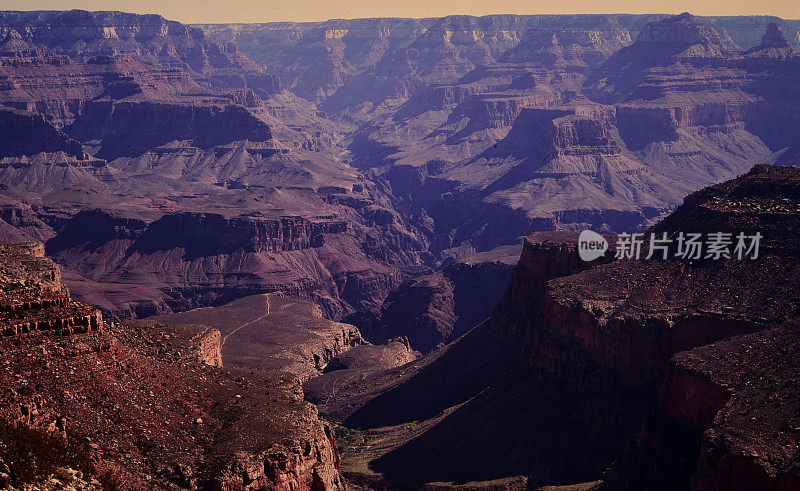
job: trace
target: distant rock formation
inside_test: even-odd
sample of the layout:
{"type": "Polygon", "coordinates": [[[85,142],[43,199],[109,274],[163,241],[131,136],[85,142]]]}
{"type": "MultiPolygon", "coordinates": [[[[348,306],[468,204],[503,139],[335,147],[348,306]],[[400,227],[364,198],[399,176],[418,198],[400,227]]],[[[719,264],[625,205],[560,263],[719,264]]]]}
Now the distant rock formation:
{"type": "Polygon", "coordinates": [[[149,102],[135,103],[104,101],[87,103],[79,118],[64,131],[82,141],[100,140],[102,145],[97,155],[110,160],[121,156],[136,157],[149,150],[176,140],[192,142],[195,147],[207,148],[241,140],[260,142],[269,141],[272,137],[269,126],[251,115],[245,108],[238,106],[227,106],[223,107],[188,104],[184,105],[149,102]]]}
{"type": "Polygon", "coordinates": [[[783,29],[778,24],[773,22],[767,26],[767,30],[762,37],[760,45],[756,46],[745,52],[745,56],[758,56],[772,58],[786,58],[798,56],[798,51],[788,40],[783,29]]]}
{"type": "Polygon", "coordinates": [[[80,142],[72,139],[62,132],[54,127],[40,114],[6,108],[0,110],[0,130],[3,136],[0,140],[0,157],[11,157],[29,155],[35,155],[41,152],[63,152],[69,156],[82,160],[86,157],[80,142]]]}
{"type": "Polygon", "coordinates": [[[16,54],[30,55],[32,46],[40,46],[45,50],[64,54],[80,62],[86,62],[105,57],[131,56],[161,67],[178,67],[188,70],[196,78],[222,87],[241,88],[249,87],[264,95],[280,91],[280,83],[276,76],[268,74],[245,56],[232,44],[224,44],[208,38],[200,29],[165,19],[159,15],[142,15],[110,11],[100,12],[73,10],[64,12],[53,11],[21,12],[6,11],[0,14],[0,24],[8,30],[0,50],[16,54]]]}

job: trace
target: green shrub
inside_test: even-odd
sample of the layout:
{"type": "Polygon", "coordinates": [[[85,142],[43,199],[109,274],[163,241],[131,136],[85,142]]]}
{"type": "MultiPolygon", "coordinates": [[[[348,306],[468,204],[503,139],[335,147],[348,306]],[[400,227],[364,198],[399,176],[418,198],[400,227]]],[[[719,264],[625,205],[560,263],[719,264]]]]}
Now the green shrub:
{"type": "Polygon", "coordinates": [[[336,443],[340,454],[343,454],[350,446],[361,438],[361,434],[360,430],[348,428],[344,426],[339,426],[335,428],[336,443]]]}

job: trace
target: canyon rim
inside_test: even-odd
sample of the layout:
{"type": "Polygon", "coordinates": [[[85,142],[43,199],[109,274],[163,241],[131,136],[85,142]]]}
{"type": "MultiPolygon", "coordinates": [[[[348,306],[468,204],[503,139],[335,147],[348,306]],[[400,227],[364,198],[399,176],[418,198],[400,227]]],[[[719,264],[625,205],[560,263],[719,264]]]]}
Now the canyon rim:
{"type": "Polygon", "coordinates": [[[442,16],[342,15],[343,19],[228,22],[231,13],[245,15],[241,2],[181,10],[182,0],[163,7],[184,19],[143,11],[123,1],[69,10],[42,0],[35,11],[0,7],[0,489],[175,489],[244,490],[420,489],[435,490],[800,489],[800,23],[767,1],[768,16],[733,11],[728,15],[661,14],[667,7],[645,2],[655,13],[471,14],[471,1],[442,16]]]}

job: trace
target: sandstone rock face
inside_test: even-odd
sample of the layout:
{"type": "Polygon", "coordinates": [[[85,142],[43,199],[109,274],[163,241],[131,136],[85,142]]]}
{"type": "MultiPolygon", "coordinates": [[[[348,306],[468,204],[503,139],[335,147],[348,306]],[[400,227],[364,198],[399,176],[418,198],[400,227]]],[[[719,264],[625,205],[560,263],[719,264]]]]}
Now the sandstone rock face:
{"type": "Polygon", "coordinates": [[[140,16],[115,12],[72,11],[68,12],[4,12],[0,20],[4,39],[0,51],[0,100],[4,106],[41,113],[58,128],[68,125],[82,112],[84,103],[103,96],[115,100],[131,96],[147,97],[182,94],[198,95],[215,99],[216,87],[228,93],[227,102],[254,100],[280,91],[277,77],[268,75],[230,45],[225,46],[204,36],[201,31],[155,16],[140,16]]]}
{"type": "Polygon", "coordinates": [[[163,344],[177,351],[185,351],[187,355],[195,355],[200,362],[210,366],[223,366],[222,353],[222,335],[219,330],[201,324],[161,324],[150,321],[141,322],[135,321],[127,321],[125,325],[132,329],[146,329],[162,339],[163,344]]]}
{"type": "Polygon", "coordinates": [[[612,260],[614,251],[613,236],[607,236],[610,248],[605,257],[591,262],[583,262],[577,255],[578,233],[572,232],[539,232],[525,238],[520,258],[513,270],[502,301],[494,310],[490,321],[492,328],[506,335],[520,335],[526,329],[524,325],[519,325],[520,321],[527,323],[542,317],[547,282],[552,279],[568,276],[612,260]],[[509,316],[507,312],[516,312],[509,316]]]}

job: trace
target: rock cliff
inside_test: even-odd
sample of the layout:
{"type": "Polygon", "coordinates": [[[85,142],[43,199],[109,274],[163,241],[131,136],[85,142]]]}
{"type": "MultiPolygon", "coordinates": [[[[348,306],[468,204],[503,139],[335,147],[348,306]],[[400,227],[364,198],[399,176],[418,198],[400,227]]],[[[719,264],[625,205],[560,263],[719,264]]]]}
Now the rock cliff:
{"type": "Polygon", "coordinates": [[[28,155],[33,155],[43,152],[64,152],[68,155],[83,160],[84,154],[81,144],[77,141],[70,138],[47,122],[42,115],[11,109],[1,109],[0,114],[0,129],[4,136],[0,145],[0,156],[4,157],[28,155]]]}
{"type": "Polygon", "coordinates": [[[337,318],[352,311],[354,307],[368,308],[400,282],[400,274],[396,269],[383,266],[364,252],[352,236],[346,234],[347,222],[330,218],[310,220],[303,217],[226,216],[210,213],[182,213],[168,214],[152,222],[95,211],[83,211],[67,222],[58,234],[47,243],[49,253],[68,269],[80,275],[73,287],[79,296],[115,314],[139,317],[209,305],[219,305],[243,296],[269,292],[277,292],[317,302],[329,317],[337,318]],[[98,282],[114,285],[116,290],[107,292],[98,282]]]}
{"type": "Polygon", "coordinates": [[[54,263],[44,257],[44,247],[38,243],[21,243],[0,245],[1,264],[0,277],[2,293],[0,308],[2,315],[0,322],[0,334],[5,337],[11,337],[43,333],[64,334],[80,333],[101,330],[103,325],[102,314],[96,309],[71,299],[67,290],[61,281],[60,271],[54,263]]]}
{"type": "MultiPolygon", "coordinates": [[[[667,473],[680,469],[681,475],[700,481],[699,438],[695,432],[676,456],[669,453],[678,451],[678,439],[661,424],[672,418],[694,431],[705,431],[728,399],[728,391],[696,381],[690,370],[676,370],[676,360],[686,359],[679,352],[754,331],[764,331],[785,321],[797,299],[791,283],[774,282],[775,267],[795,271],[793,252],[796,247],[791,231],[797,226],[791,212],[797,173],[792,169],[758,167],[744,177],[697,193],[652,230],[657,231],[763,230],[768,239],[758,260],[690,263],[655,261],[635,263],[619,261],[579,273],[567,266],[567,277],[551,279],[537,304],[542,308],[540,317],[519,309],[524,325],[512,328],[522,337],[524,363],[531,367],[537,379],[572,386],[576,405],[568,410],[579,421],[615,426],[618,445],[632,441],[640,423],[629,424],[633,414],[638,422],[644,421],[655,404],[662,383],[659,418],[649,420],[649,432],[637,442],[638,485],[654,486],[652,479],[662,479],[662,485],[674,478],[667,473]],[[648,459],[653,447],[664,444],[663,450],[654,451],[662,460],[648,459]]],[[[535,275],[528,277],[521,268],[511,283],[506,301],[510,305],[527,284],[543,284],[535,275]]],[[[620,482],[633,483],[625,478],[625,470],[618,469],[620,482]]],[[[495,322],[504,327],[506,317],[501,315],[495,322]]],[[[754,367],[742,368],[749,373],[754,367]]]]}
{"type": "Polygon", "coordinates": [[[67,133],[84,142],[100,140],[101,146],[97,155],[110,160],[121,156],[136,157],[153,148],[175,141],[190,141],[195,146],[203,148],[218,146],[241,140],[265,142],[272,138],[269,126],[251,115],[245,108],[238,106],[212,106],[168,104],[153,102],[131,102],[93,101],[85,106],[79,118],[66,129],[67,133]]]}
{"type": "Polygon", "coordinates": [[[200,29],[165,19],[159,15],[141,15],[110,11],[100,12],[73,10],[66,12],[49,11],[29,12],[4,12],[0,18],[0,24],[17,33],[16,44],[23,40],[26,44],[65,54],[76,61],[85,62],[99,57],[132,56],[162,67],[179,67],[190,71],[196,78],[222,86],[237,87],[251,87],[265,94],[281,90],[277,77],[268,75],[239,51],[234,45],[221,43],[206,37],[200,29]]]}

